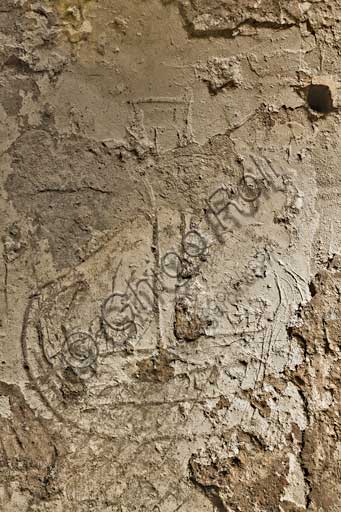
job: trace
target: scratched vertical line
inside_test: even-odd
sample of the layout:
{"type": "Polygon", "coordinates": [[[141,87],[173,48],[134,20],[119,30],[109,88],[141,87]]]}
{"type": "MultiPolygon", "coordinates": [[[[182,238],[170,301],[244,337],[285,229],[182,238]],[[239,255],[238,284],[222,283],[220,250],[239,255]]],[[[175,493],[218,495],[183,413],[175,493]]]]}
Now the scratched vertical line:
{"type": "Polygon", "coordinates": [[[160,301],[158,285],[158,277],[160,269],[160,255],[159,232],[159,221],[156,206],[155,204],[153,226],[152,241],[153,245],[152,249],[154,257],[154,266],[155,270],[153,273],[153,285],[154,307],[154,312],[156,317],[157,339],[157,348],[161,349],[163,344],[162,339],[161,316],[160,305],[160,301]]]}

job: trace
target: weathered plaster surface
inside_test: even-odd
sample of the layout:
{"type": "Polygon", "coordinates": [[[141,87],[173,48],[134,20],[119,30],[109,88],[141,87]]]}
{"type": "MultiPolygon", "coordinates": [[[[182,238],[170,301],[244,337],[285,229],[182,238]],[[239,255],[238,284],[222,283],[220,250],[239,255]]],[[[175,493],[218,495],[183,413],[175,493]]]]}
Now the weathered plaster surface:
{"type": "Polygon", "coordinates": [[[0,0],[0,237],[0,510],[6,512],[250,512],[337,512],[341,510],[341,387],[340,316],[341,273],[340,70],[341,4],[339,0],[283,3],[273,0],[0,0]]]}

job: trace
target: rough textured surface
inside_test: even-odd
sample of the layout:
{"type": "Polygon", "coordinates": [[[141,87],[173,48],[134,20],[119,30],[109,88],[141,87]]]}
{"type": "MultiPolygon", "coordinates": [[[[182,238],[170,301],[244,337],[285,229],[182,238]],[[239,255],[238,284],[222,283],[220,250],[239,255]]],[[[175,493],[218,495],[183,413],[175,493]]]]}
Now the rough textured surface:
{"type": "Polygon", "coordinates": [[[337,0],[279,2],[275,0],[2,0],[0,7],[0,242],[0,512],[337,512],[341,510],[341,309],[341,268],[340,77],[341,3],[337,0]]]}

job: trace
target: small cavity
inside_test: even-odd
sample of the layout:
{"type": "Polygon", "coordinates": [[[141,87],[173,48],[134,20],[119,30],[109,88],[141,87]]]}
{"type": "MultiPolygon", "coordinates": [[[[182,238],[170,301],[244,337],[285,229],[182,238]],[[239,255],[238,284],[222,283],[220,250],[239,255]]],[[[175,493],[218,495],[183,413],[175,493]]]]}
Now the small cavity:
{"type": "Polygon", "coordinates": [[[331,92],[329,86],[313,84],[308,87],[307,101],[310,108],[315,111],[321,113],[330,113],[333,109],[333,105],[331,92]]]}

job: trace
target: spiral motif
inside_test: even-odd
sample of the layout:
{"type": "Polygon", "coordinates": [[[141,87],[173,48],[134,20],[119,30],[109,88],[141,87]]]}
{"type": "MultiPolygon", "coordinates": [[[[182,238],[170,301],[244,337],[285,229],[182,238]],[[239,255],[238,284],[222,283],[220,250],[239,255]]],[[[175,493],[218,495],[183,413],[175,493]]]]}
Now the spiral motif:
{"type": "Polygon", "coordinates": [[[134,311],[129,303],[129,299],[127,295],[121,293],[115,292],[108,297],[104,302],[101,309],[102,318],[106,325],[115,331],[125,331],[135,325],[134,319],[135,317],[134,311]]]}
{"type": "Polygon", "coordinates": [[[245,174],[241,180],[239,184],[239,188],[238,189],[239,195],[244,201],[249,202],[253,202],[258,200],[262,192],[260,180],[249,174],[245,174]]]}
{"type": "Polygon", "coordinates": [[[95,341],[89,333],[85,332],[74,332],[69,334],[65,342],[63,349],[63,357],[68,366],[76,370],[84,370],[93,366],[97,360],[98,354],[98,348],[95,341]]]}

